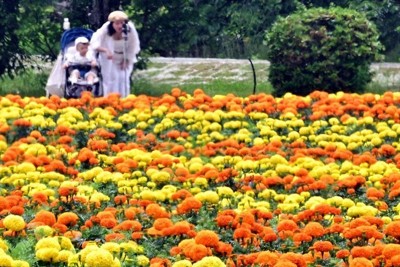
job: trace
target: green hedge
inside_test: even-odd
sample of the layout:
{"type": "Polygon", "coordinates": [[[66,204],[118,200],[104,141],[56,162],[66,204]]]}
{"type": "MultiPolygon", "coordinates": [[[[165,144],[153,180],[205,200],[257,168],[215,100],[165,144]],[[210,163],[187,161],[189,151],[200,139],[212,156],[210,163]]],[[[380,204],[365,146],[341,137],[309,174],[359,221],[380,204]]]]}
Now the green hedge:
{"type": "Polygon", "coordinates": [[[343,91],[348,92],[361,92],[372,79],[372,74],[369,67],[372,62],[382,59],[381,53],[383,49],[378,39],[379,35],[375,26],[362,14],[353,10],[335,7],[328,8],[330,9],[318,8],[307,9],[278,20],[266,35],[267,57],[271,63],[269,79],[274,88],[275,95],[282,95],[286,92],[291,92],[300,95],[306,95],[316,89],[331,92],[343,91]]]}

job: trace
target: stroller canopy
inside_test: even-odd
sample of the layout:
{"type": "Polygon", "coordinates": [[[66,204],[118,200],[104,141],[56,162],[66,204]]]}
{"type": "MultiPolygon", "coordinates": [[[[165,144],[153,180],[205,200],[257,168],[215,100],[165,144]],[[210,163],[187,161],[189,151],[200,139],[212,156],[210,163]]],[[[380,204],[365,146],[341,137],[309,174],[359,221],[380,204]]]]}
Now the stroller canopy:
{"type": "Polygon", "coordinates": [[[76,38],[83,36],[90,40],[94,32],[93,30],[82,28],[71,28],[63,33],[60,42],[61,50],[63,53],[70,43],[74,42],[76,38]]]}

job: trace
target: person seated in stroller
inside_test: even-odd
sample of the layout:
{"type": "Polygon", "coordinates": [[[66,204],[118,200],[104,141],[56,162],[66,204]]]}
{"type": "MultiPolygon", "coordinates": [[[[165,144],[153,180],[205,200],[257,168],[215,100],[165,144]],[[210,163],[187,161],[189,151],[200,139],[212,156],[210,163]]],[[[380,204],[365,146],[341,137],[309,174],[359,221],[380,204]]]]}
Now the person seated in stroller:
{"type": "Polygon", "coordinates": [[[78,37],[75,41],[75,51],[71,53],[66,55],[66,59],[64,64],[64,68],[66,68],[69,73],[69,81],[72,85],[77,84],[86,84],[90,86],[94,84],[98,80],[97,73],[97,61],[94,55],[89,50],[89,40],[85,37],[78,37]]]}

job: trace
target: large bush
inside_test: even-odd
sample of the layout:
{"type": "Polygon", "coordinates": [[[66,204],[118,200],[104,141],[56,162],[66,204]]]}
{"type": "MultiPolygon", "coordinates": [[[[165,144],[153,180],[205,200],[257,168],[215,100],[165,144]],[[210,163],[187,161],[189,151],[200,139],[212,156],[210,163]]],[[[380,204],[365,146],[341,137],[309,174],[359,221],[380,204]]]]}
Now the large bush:
{"type": "Polygon", "coordinates": [[[378,40],[379,35],[374,25],[363,15],[354,10],[332,7],[328,9],[320,8],[314,8],[295,13],[277,21],[266,35],[267,57],[271,63],[269,75],[269,79],[275,89],[275,95],[281,95],[290,92],[300,95],[306,95],[316,89],[332,92],[340,91],[361,92],[372,78],[369,66],[372,62],[381,59],[380,53],[383,47],[378,40]]]}

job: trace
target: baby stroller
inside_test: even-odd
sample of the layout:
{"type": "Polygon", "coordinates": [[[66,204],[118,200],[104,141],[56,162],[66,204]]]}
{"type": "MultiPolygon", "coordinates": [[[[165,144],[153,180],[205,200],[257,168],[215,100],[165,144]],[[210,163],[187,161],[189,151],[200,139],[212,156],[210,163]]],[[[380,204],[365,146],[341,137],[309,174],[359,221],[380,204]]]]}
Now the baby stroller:
{"type": "Polygon", "coordinates": [[[67,98],[79,98],[84,91],[90,91],[94,97],[99,97],[103,96],[101,68],[99,65],[96,66],[97,78],[93,84],[89,84],[83,79],[73,83],[70,80],[71,67],[78,68],[81,72],[90,70],[91,66],[84,64],[78,64],[70,65],[66,70],[63,66],[66,60],[68,54],[72,54],[76,51],[75,46],[75,40],[79,37],[84,37],[90,40],[92,36],[93,32],[91,29],[79,28],[72,28],[65,31],[62,35],[60,44],[61,50],[56,62],[52,70],[46,85],[46,96],[56,95],[67,98]]]}
{"type": "MultiPolygon", "coordinates": [[[[77,68],[81,72],[87,72],[91,70],[92,66],[87,64],[79,64],[75,63],[67,68],[65,72],[65,83],[64,96],[67,98],[79,98],[82,92],[87,91],[92,92],[93,96],[98,97],[103,95],[102,88],[100,68],[98,64],[95,68],[98,76],[96,80],[93,84],[89,84],[83,79],[78,80],[76,83],[72,83],[69,78],[70,73],[72,68],[77,68]]],[[[79,28],[73,28],[64,32],[61,39],[61,53],[63,57],[63,62],[65,61],[67,54],[75,53],[75,46],[74,41],[79,37],[84,37],[90,40],[92,36],[93,31],[89,29],[79,28]]]]}

